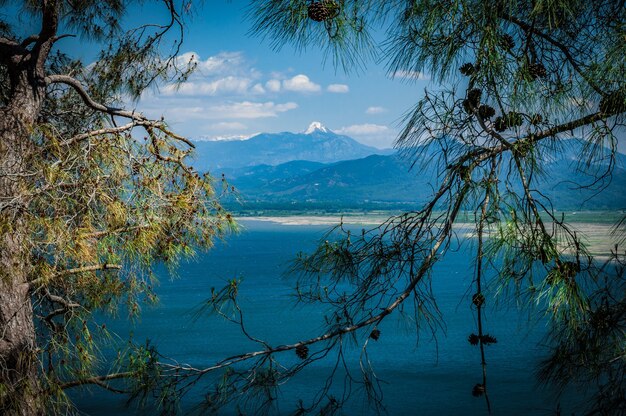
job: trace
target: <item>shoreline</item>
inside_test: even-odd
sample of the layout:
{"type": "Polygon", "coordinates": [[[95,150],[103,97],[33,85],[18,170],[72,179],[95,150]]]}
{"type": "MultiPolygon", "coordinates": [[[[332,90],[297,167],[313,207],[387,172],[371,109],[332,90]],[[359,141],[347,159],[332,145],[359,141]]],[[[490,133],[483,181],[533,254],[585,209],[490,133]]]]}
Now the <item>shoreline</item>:
{"type": "MultiPolygon", "coordinates": [[[[624,214],[619,211],[589,211],[587,212],[577,212],[565,213],[566,218],[573,230],[584,236],[583,241],[590,253],[598,258],[608,258],[611,251],[615,249],[615,243],[611,235],[616,223],[624,214]]],[[[367,226],[374,227],[379,225],[396,213],[387,213],[378,212],[370,213],[339,215],[308,213],[281,215],[240,216],[238,220],[243,226],[247,222],[254,222],[271,223],[283,226],[295,227],[300,226],[326,226],[331,227],[341,224],[367,226]]],[[[465,238],[474,238],[473,222],[462,219],[454,225],[454,229],[465,238]]]]}

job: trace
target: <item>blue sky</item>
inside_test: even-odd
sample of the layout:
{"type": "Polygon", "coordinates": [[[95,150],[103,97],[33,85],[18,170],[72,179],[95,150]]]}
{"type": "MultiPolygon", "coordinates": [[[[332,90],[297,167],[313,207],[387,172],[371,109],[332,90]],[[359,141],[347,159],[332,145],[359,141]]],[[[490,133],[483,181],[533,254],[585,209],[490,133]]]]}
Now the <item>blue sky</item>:
{"type": "MultiPolygon", "coordinates": [[[[135,107],[152,117],[165,117],[175,131],[193,139],[228,139],[246,137],[262,132],[304,131],[312,121],[319,121],[335,132],[348,135],[365,144],[381,148],[391,147],[401,127],[403,115],[422,97],[426,88],[437,88],[427,74],[411,74],[407,77],[391,79],[383,63],[368,62],[365,71],[347,74],[340,69],[336,70],[330,61],[325,63],[323,53],[315,48],[299,52],[287,43],[279,52],[271,48],[270,41],[249,34],[252,23],[247,17],[248,0],[206,0],[188,18],[181,58],[184,62],[193,59],[198,63],[198,69],[186,83],[176,88],[172,85],[161,85],[159,89],[146,92],[135,107]]],[[[164,22],[167,18],[162,7],[155,7],[153,3],[147,2],[142,5],[134,3],[129,9],[122,26],[133,27],[146,22],[164,22]]],[[[80,39],[65,39],[60,46],[87,63],[94,58],[99,46],[80,39]]],[[[24,33],[36,33],[36,28],[27,28],[28,18],[21,22],[24,33]]],[[[16,15],[15,3],[3,10],[10,15],[16,15]]],[[[626,148],[625,141],[621,139],[619,147],[623,153],[626,148]]]]}
{"type": "MultiPolygon", "coordinates": [[[[261,132],[304,131],[311,121],[319,121],[335,132],[346,134],[366,144],[378,147],[390,147],[397,135],[403,114],[413,106],[429,83],[427,76],[414,74],[413,79],[390,79],[384,65],[369,62],[366,71],[347,74],[340,69],[336,71],[331,61],[324,63],[324,54],[318,50],[297,51],[290,45],[285,45],[280,51],[272,50],[269,41],[248,34],[251,24],[246,18],[247,0],[233,1],[218,0],[205,3],[189,21],[183,45],[181,60],[195,59],[199,67],[188,82],[179,86],[165,85],[158,90],[144,94],[137,107],[148,115],[156,117],[163,115],[178,132],[193,138],[229,138],[250,135],[261,132]]],[[[143,20],[152,12],[158,19],[158,12],[144,8],[140,14],[143,20]]]]}

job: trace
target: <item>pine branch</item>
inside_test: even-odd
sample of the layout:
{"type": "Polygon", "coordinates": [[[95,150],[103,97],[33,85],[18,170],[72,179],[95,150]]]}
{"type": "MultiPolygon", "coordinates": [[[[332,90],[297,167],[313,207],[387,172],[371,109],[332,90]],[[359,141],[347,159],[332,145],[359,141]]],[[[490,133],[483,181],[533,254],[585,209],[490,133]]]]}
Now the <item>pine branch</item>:
{"type": "Polygon", "coordinates": [[[559,49],[563,54],[572,67],[587,83],[591,87],[600,95],[605,96],[606,94],[581,68],[577,61],[576,61],[567,47],[550,35],[539,30],[535,25],[531,25],[513,16],[504,14],[502,18],[518,26],[528,33],[532,33],[544,39],[559,49]]]}
{"type": "MultiPolygon", "coordinates": [[[[64,270],[54,275],[51,279],[54,279],[74,274],[78,274],[88,272],[110,270],[122,270],[122,265],[104,263],[102,264],[94,265],[64,270]]],[[[39,286],[50,279],[38,278],[28,282],[29,289],[32,289],[39,286]]]]}
{"type": "MultiPolygon", "coordinates": [[[[189,140],[168,130],[164,122],[160,121],[151,120],[147,118],[142,114],[138,112],[125,110],[104,105],[93,100],[87,91],[83,87],[79,80],[67,75],[54,74],[46,77],[45,80],[46,84],[53,84],[57,83],[66,85],[70,87],[79,94],[85,104],[89,107],[97,111],[111,115],[131,119],[138,125],[150,126],[156,128],[172,138],[183,142],[191,148],[195,148],[195,145],[189,140]]],[[[91,133],[84,133],[88,135],[91,133]]]]}
{"type": "MultiPolygon", "coordinates": [[[[200,369],[189,366],[176,366],[165,363],[159,363],[163,366],[195,373],[200,376],[216,370],[258,357],[269,356],[276,353],[294,350],[301,347],[341,337],[373,324],[378,324],[402,304],[414,291],[417,285],[438,260],[438,252],[450,236],[452,229],[470,186],[466,181],[462,189],[456,194],[454,203],[449,212],[447,218],[443,224],[439,235],[417,271],[412,271],[410,279],[408,284],[395,300],[377,314],[354,324],[329,332],[314,338],[299,342],[233,356],[225,359],[210,367],[200,369]]],[[[448,176],[431,202],[424,211],[432,209],[439,198],[451,189],[457,174],[448,176]]]]}
{"type": "Polygon", "coordinates": [[[109,134],[118,134],[127,131],[131,130],[135,127],[140,126],[147,126],[151,127],[158,128],[163,125],[163,122],[157,121],[149,121],[151,120],[141,121],[135,120],[127,124],[121,126],[115,127],[104,128],[77,135],[60,143],[63,146],[68,146],[87,139],[98,136],[109,134]]]}
{"type": "Polygon", "coordinates": [[[63,390],[79,386],[90,384],[95,384],[108,390],[119,393],[126,393],[125,391],[114,389],[104,383],[107,381],[128,378],[132,378],[136,374],[133,372],[122,372],[120,373],[116,373],[100,376],[96,376],[88,378],[71,381],[60,384],[58,387],[63,390]]]}
{"type": "Polygon", "coordinates": [[[60,83],[71,87],[79,94],[85,104],[89,107],[97,111],[106,113],[114,116],[118,116],[137,121],[147,121],[148,119],[140,113],[133,111],[128,111],[104,105],[94,101],[87,91],[83,87],[79,80],[67,75],[55,74],[57,75],[50,75],[45,78],[45,82],[48,84],[60,83]]]}
{"type": "Polygon", "coordinates": [[[101,264],[81,267],[78,268],[68,269],[56,274],[55,277],[59,277],[87,272],[103,270],[120,270],[123,266],[116,264],[112,264],[105,263],[101,264]]]}

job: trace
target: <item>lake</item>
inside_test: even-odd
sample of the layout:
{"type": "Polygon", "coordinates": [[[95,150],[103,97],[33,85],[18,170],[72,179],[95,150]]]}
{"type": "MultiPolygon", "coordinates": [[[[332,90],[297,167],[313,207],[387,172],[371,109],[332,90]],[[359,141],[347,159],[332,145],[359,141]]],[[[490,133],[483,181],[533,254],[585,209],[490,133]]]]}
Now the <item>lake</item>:
{"type": "MultiPolygon", "coordinates": [[[[123,337],[131,333],[137,342],[149,338],[162,354],[198,367],[208,366],[227,356],[258,349],[243,337],[236,326],[214,316],[193,321],[193,315],[209,296],[211,287],[219,288],[232,278],[243,278],[240,297],[249,331],[255,336],[269,341],[273,345],[291,343],[318,335],[322,329],[324,310],[311,306],[296,306],[293,296],[294,280],[283,273],[298,251],[311,249],[329,227],[325,225],[288,225],[265,221],[243,220],[244,231],[219,244],[211,252],[181,266],[178,279],[172,281],[163,273],[157,292],[161,299],[157,306],[144,307],[139,321],[132,325],[124,320],[107,318],[107,326],[123,337]]],[[[487,415],[484,399],[472,397],[472,387],[481,381],[480,351],[467,342],[468,335],[476,331],[475,315],[470,308],[471,302],[473,265],[470,251],[463,249],[450,251],[433,274],[433,289],[445,321],[445,329],[438,330],[435,339],[427,329],[419,333],[419,343],[411,323],[398,316],[388,317],[381,327],[380,339],[376,342],[370,340],[368,350],[377,376],[384,381],[384,403],[390,415],[487,415]]],[[[491,404],[495,415],[554,414],[558,402],[554,392],[538,385],[534,376],[536,365],[547,352],[540,345],[547,329],[539,318],[530,327],[528,311],[519,311],[511,305],[495,306],[487,294],[486,332],[498,338],[497,344],[486,347],[491,404]]],[[[323,385],[336,362],[332,359],[315,362],[281,389],[275,414],[292,414],[299,398],[310,400],[323,385]]],[[[124,398],[97,388],[71,392],[81,412],[91,415],[154,414],[154,408],[139,412],[134,406],[126,407],[124,398]]],[[[361,391],[354,391],[342,414],[355,415],[372,413],[361,391]]],[[[560,398],[562,414],[570,414],[582,404],[570,394],[568,399],[560,398]]],[[[202,394],[200,390],[183,400],[182,414],[190,413],[202,394]]],[[[357,377],[359,348],[356,344],[345,357],[357,377]]],[[[339,396],[343,390],[343,377],[339,376],[334,391],[339,396]]],[[[368,334],[360,333],[357,339],[364,341],[368,334]]],[[[293,363],[292,352],[285,360],[293,363]]]]}

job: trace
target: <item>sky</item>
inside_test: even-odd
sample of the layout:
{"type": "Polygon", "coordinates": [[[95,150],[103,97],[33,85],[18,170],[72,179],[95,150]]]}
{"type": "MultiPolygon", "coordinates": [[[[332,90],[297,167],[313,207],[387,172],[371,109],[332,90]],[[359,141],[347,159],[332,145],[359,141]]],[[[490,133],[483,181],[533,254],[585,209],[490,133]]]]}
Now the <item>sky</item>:
{"type": "MultiPolygon", "coordinates": [[[[131,104],[150,117],[159,118],[163,116],[176,132],[195,140],[213,140],[246,138],[262,132],[305,131],[311,122],[318,121],[334,132],[347,135],[364,144],[380,148],[387,148],[392,146],[402,126],[402,119],[423,95],[425,90],[439,87],[425,74],[412,74],[402,77],[391,77],[384,64],[370,61],[363,71],[347,73],[325,60],[323,52],[314,48],[300,52],[287,43],[278,51],[271,47],[270,40],[249,34],[252,23],[248,16],[248,0],[212,0],[203,2],[188,16],[180,58],[181,62],[192,60],[198,65],[194,74],[182,85],[163,85],[144,93],[139,102],[131,104]]],[[[165,22],[167,18],[163,7],[155,7],[153,2],[133,2],[121,23],[123,27],[134,27],[146,22],[165,22]]],[[[83,39],[68,39],[61,41],[60,47],[86,62],[94,59],[98,45],[91,45],[83,39]]],[[[626,152],[626,140],[620,137],[619,151],[626,152]]],[[[8,15],[15,13],[10,6],[4,10],[8,15]]]]}
{"type": "MultiPolygon", "coordinates": [[[[365,71],[347,74],[329,62],[324,63],[324,54],[318,50],[297,51],[290,45],[286,45],[279,51],[273,50],[269,41],[248,34],[252,24],[246,16],[248,2],[244,0],[212,0],[204,3],[188,21],[180,59],[185,62],[193,58],[198,64],[197,70],[187,82],[177,87],[173,85],[162,85],[156,90],[145,92],[136,108],[152,118],[164,116],[176,132],[192,139],[228,139],[246,137],[262,132],[304,131],[312,121],[318,121],[334,132],[347,135],[365,144],[381,148],[391,147],[400,129],[403,115],[415,105],[429,83],[428,76],[420,74],[410,77],[391,79],[384,65],[370,61],[365,71]]],[[[162,13],[152,8],[135,6],[130,11],[124,24],[129,26],[142,21],[165,18],[162,13]]],[[[65,46],[87,59],[88,50],[81,41],[69,39],[65,46]]]]}

